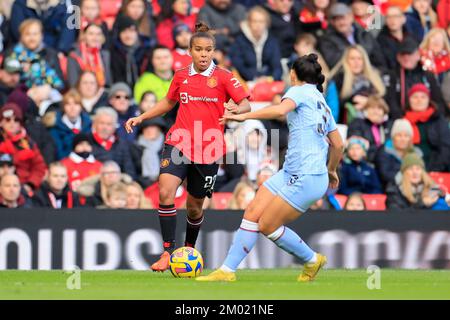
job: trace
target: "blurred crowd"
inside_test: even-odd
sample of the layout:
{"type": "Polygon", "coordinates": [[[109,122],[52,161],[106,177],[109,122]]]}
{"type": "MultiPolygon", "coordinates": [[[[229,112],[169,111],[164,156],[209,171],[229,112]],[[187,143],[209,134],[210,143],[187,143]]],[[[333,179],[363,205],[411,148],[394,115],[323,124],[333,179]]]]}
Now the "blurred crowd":
{"type": "MultiPolygon", "coordinates": [[[[317,53],[327,79],[325,97],[346,143],[346,151],[339,172],[341,183],[339,190],[330,191],[324,198],[312,205],[312,209],[351,210],[366,210],[366,195],[385,195],[385,207],[449,210],[450,151],[450,0],[102,0],[1,0],[0,6],[0,206],[9,208],[32,207],[67,208],[79,207],[145,209],[157,207],[159,165],[165,134],[176,119],[177,107],[162,117],[144,121],[132,134],[127,134],[123,126],[126,120],[150,109],[166,95],[175,71],[190,64],[189,43],[196,21],[203,21],[211,27],[216,38],[214,63],[233,72],[251,94],[252,105],[259,107],[278,102],[289,86],[289,69],[295,58],[311,53],[317,53]],[[432,177],[446,177],[440,182],[432,177]]],[[[245,209],[260,185],[282,166],[287,146],[288,130],[285,119],[226,124],[227,155],[216,176],[215,191],[225,204],[214,198],[205,202],[205,208],[245,209]]],[[[187,196],[184,185],[179,185],[176,207],[183,208],[187,196]]]]}

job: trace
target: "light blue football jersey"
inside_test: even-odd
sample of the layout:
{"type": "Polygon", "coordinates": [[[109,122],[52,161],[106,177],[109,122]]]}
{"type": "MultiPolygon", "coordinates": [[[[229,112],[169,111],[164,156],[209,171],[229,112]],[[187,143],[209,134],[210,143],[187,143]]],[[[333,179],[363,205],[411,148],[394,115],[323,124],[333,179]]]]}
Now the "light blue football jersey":
{"type": "Polygon", "coordinates": [[[303,84],[305,85],[291,87],[281,99],[289,98],[295,102],[296,108],[287,114],[287,122],[289,130],[288,148],[283,168],[288,174],[322,174],[327,173],[327,158],[329,145],[326,139],[328,133],[337,129],[335,121],[327,104],[322,93],[318,91],[316,85],[310,84],[303,84]]]}

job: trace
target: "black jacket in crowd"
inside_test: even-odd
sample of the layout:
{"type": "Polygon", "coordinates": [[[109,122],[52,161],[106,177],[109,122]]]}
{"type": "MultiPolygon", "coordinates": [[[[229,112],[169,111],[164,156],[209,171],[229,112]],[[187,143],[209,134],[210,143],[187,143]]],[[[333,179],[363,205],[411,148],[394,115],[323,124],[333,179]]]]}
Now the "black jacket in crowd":
{"type": "Polygon", "coordinates": [[[398,184],[394,181],[390,182],[386,188],[386,196],[387,194],[386,203],[386,207],[389,209],[430,209],[425,206],[421,199],[418,200],[417,203],[410,203],[408,199],[403,195],[398,184]]]}
{"type": "MultiPolygon", "coordinates": [[[[380,47],[385,58],[386,66],[387,69],[390,70],[397,68],[398,64],[396,57],[398,50],[398,45],[402,42],[395,38],[391,35],[387,26],[384,26],[380,32],[377,37],[377,41],[380,47]]],[[[411,36],[407,32],[406,28],[404,26],[403,30],[404,38],[403,40],[411,36]]]]}
{"type": "MultiPolygon", "coordinates": [[[[323,56],[327,64],[331,68],[337,64],[341,59],[346,48],[352,45],[345,36],[338,32],[334,27],[330,25],[319,42],[319,49],[323,56]]],[[[368,54],[372,65],[378,68],[384,68],[386,65],[383,53],[376,39],[368,32],[356,23],[353,24],[355,42],[363,47],[368,54]]]]}
{"type": "Polygon", "coordinates": [[[62,200],[62,208],[69,208],[81,207],[80,203],[79,196],[74,192],[67,186],[63,190],[61,195],[57,195],[53,192],[51,190],[47,182],[43,182],[40,189],[36,191],[32,199],[33,203],[33,207],[41,207],[54,208],[54,207],[50,198],[50,193],[54,195],[57,200],[62,200]]]}
{"type": "Polygon", "coordinates": [[[431,100],[438,106],[438,110],[444,115],[448,113],[444,99],[439,85],[436,80],[435,76],[431,73],[423,70],[419,63],[414,70],[405,70],[399,65],[394,69],[386,72],[383,76],[383,80],[386,87],[386,92],[385,99],[390,109],[390,113],[389,115],[391,119],[395,120],[404,116],[406,107],[408,101],[407,92],[414,84],[421,83],[425,84],[429,88],[431,95],[431,100]],[[404,104],[402,104],[402,94],[404,97],[404,104]],[[405,79],[402,86],[401,79],[405,79]]]}
{"type": "MultiPolygon", "coordinates": [[[[375,157],[378,147],[376,146],[374,137],[371,129],[372,123],[367,119],[355,119],[349,124],[347,136],[350,137],[354,135],[360,136],[368,140],[370,144],[369,149],[367,153],[367,161],[374,163],[375,157]]],[[[382,124],[383,130],[385,137],[385,141],[390,138],[390,132],[393,124],[391,120],[388,120],[382,124]]]]}
{"type": "Polygon", "coordinates": [[[280,48],[282,58],[289,58],[292,54],[295,41],[297,33],[300,29],[300,25],[298,17],[298,13],[292,8],[290,13],[291,15],[291,21],[288,22],[283,19],[283,15],[275,11],[268,5],[264,7],[268,12],[270,16],[271,20],[270,31],[271,35],[278,40],[280,48]]]}
{"type": "Polygon", "coordinates": [[[121,167],[121,172],[126,173],[132,177],[133,179],[137,179],[136,168],[130,155],[130,144],[126,141],[122,140],[117,137],[115,142],[109,151],[105,150],[93,137],[90,133],[90,140],[92,144],[93,148],[93,154],[95,158],[99,161],[104,162],[110,160],[114,161],[121,167]]]}
{"type": "MultiPolygon", "coordinates": [[[[428,144],[430,148],[430,153],[426,163],[426,168],[429,173],[430,171],[445,172],[450,171],[450,131],[448,121],[439,112],[435,112],[428,121],[422,124],[418,124],[423,126],[428,144]]],[[[422,140],[425,137],[421,137],[422,140]]]]}

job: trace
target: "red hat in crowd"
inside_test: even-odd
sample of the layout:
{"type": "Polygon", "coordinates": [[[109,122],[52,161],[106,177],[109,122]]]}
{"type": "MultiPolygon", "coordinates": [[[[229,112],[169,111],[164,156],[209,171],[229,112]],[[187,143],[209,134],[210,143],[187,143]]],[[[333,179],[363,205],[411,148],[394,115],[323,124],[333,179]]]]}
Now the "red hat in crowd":
{"type": "Polygon", "coordinates": [[[422,92],[426,94],[427,94],[428,97],[430,97],[430,92],[427,86],[422,83],[416,83],[418,84],[414,84],[409,90],[408,93],[408,97],[409,97],[415,93],[418,92],[422,92]]]}
{"type": "Polygon", "coordinates": [[[9,118],[13,117],[23,122],[23,114],[20,108],[17,104],[13,103],[6,103],[0,110],[0,121],[4,119],[5,118],[9,118]]]}

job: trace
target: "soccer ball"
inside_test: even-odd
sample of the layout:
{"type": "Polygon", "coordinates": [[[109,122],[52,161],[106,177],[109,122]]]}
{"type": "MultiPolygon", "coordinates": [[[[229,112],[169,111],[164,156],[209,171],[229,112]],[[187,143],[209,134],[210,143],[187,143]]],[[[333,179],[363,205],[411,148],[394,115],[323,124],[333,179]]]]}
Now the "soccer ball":
{"type": "Polygon", "coordinates": [[[182,247],[177,249],[172,253],[170,258],[169,267],[171,272],[174,277],[189,278],[197,277],[202,272],[203,268],[203,259],[201,255],[195,248],[187,247],[182,247]]]}

